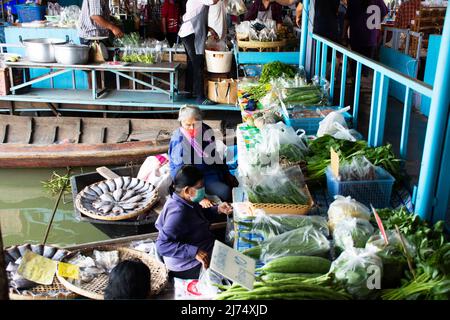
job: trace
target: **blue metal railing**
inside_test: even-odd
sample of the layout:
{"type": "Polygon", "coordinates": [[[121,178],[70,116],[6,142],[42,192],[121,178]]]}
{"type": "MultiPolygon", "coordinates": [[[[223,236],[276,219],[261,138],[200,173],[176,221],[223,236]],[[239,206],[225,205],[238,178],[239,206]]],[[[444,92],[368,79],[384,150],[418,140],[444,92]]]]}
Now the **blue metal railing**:
{"type": "MultiPolygon", "coordinates": [[[[418,186],[415,193],[415,212],[424,219],[431,220],[444,219],[447,213],[450,200],[450,186],[448,182],[450,178],[450,167],[448,163],[450,156],[450,91],[448,85],[450,81],[450,65],[448,61],[450,57],[450,8],[447,8],[437,69],[434,87],[398,72],[393,69],[358,54],[338,44],[310,32],[302,33],[300,58],[300,62],[305,62],[307,37],[315,43],[310,47],[315,48],[315,55],[312,55],[315,74],[326,78],[327,56],[327,51],[332,48],[332,53],[330,77],[330,97],[334,98],[336,59],[337,52],[342,55],[342,68],[339,105],[344,106],[346,94],[346,87],[348,59],[352,59],[356,64],[355,86],[353,102],[353,111],[354,123],[357,124],[361,83],[361,71],[363,66],[374,71],[369,125],[368,142],[371,146],[378,146],[383,143],[384,131],[386,119],[389,81],[397,81],[406,87],[400,142],[400,156],[406,160],[411,109],[412,111],[412,93],[416,92],[431,99],[431,109],[428,121],[418,186]]],[[[303,12],[302,25],[306,26],[309,12],[303,12]]],[[[309,0],[303,0],[305,8],[309,8],[309,0]]]]}

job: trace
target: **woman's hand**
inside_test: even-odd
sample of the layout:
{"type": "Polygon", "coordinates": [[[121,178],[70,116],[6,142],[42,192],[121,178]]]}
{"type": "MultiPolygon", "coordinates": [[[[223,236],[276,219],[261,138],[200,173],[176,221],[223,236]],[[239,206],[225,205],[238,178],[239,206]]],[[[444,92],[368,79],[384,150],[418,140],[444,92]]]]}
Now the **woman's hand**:
{"type": "Polygon", "coordinates": [[[214,205],[209,199],[205,198],[199,202],[200,206],[205,209],[213,207],[214,205]]]}
{"type": "Polygon", "coordinates": [[[202,263],[202,266],[206,269],[210,268],[209,267],[209,260],[208,253],[205,251],[201,249],[199,249],[195,257],[195,259],[202,263]]]}
{"type": "Polygon", "coordinates": [[[218,212],[223,214],[228,215],[232,213],[233,211],[233,207],[229,204],[225,202],[222,202],[218,207],[218,212]]]}

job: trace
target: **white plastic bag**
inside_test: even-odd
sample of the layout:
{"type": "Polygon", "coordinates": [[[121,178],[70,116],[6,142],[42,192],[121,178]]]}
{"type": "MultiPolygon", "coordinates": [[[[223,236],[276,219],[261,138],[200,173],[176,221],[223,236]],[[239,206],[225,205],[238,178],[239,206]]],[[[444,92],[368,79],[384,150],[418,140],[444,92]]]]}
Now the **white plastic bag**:
{"type": "Polygon", "coordinates": [[[325,135],[329,135],[333,136],[339,131],[338,127],[336,127],[335,123],[336,123],[340,124],[343,128],[348,129],[348,127],[344,117],[343,114],[349,110],[351,110],[350,109],[349,105],[348,107],[329,113],[319,124],[319,128],[317,132],[317,137],[321,137],[325,135]]]}
{"type": "Polygon", "coordinates": [[[162,154],[164,155],[146,157],[147,158],[141,166],[137,176],[137,178],[148,182],[155,186],[158,192],[158,196],[163,199],[167,196],[169,192],[169,188],[172,182],[170,174],[170,167],[168,162],[168,158],[167,154],[162,154]]]}
{"type": "Polygon", "coordinates": [[[229,0],[228,2],[227,9],[227,13],[231,15],[238,16],[239,16],[246,13],[247,11],[247,9],[243,0],[229,0]]]}
{"type": "Polygon", "coordinates": [[[359,248],[364,248],[367,242],[370,237],[374,232],[374,228],[370,222],[364,219],[360,219],[351,217],[347,217],[339,221],[336,225],[333,233],[333,237],[335,241],[337,247],[343,250],[354,247],[359,248]]]}
{"type": "Polygon", "coordinates": [[[337,195],[335,197],[335,201],[330,204],[328,211],[329,225],[332,232],[339,221],[349,217],[357,218],[362,219],[369,221],[371,214],[369,208],[353,199],[349,196],[345,197],[337,195]]]}
{"type": "Polygon", "coordinates": [[[377,282],[381,285],[381,280],[383,268],[383,264],[381,258],[376,253],[377,251],[370,249],[348,248],[332,263],[330,272],[334,273],[337,280],[344,284],[348,292],[357,298],[366,298],[373,292],[374,286],[377,282]]]}
{"type": "Polygon", "coordinates": [[[206,269],[202,268],[197,285],[198,292],[202,294],[203,298],[208,299],[213,299],[220,291],[217,285],[231,285],[231,282],[210,268],[206,269]]]}

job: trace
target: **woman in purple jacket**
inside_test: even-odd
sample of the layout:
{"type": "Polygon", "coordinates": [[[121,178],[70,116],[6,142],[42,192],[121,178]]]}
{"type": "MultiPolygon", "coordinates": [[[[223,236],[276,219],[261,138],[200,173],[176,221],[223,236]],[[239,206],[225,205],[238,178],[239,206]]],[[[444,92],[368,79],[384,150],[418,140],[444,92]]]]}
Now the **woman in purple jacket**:
{"type": "Polygon", "coordinates": [[[221,203],[220,205],[204,209],[198,204],[205,197],[205,190],[202,172],[198,168],[188,165],[182,167],[177,173],[170,191],[171,195],[165,204],[164,208],[157,220],[155,225],[159,232],[156,242],[157,251],[162,256],[167,267],[170,271],[169,276],[184,279],[197,279],[203,266],[206,270],[209,266],[209,261],[214,243],[215,239],[214,235],[210,232],[210,223],[218,218],[219,214],[224,214],[229,215],[232,211],[232,207],[227,203],[221,203]]]}

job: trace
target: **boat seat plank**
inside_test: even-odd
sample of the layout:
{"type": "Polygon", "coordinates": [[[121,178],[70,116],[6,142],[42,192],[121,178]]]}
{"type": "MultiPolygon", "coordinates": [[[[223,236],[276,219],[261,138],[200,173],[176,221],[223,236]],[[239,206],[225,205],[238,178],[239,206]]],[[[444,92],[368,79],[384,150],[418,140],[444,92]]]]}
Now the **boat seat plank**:
{"type": "Polygon", "coordinates": [[[8,130],[6,138],[7,143],[15,143],[28,144],[30,140],[32,125],[31,120],[32,122],[32,117],[22,116],[19,117],[10,115],[0,115],[0,123],[3,123],[4,125],[8,124],[8,130]]]}
{"type": "Polygon", "coordinates": [[[79,118],[73,117],[34,117],[33,144],[40,145],[46,144],[61,143],[77,143],[79,134],[79,118]]]}
{"type": "Polygon", "coordinates": [[[87,118],[83,118],[82,143],[88,144],[105,143],[116,143],[125,137],[123,136],[128,134],[128,119],[121,119],[87,118]],[[105,130],[102,128],[108,128],[105,130]]]}
{"type": "Polygon", "coordinates": [[[2,143],[2,144],[7,142],[8,131],[9,129],[9,124],[0,124],[0,143],[2,143]]]}

